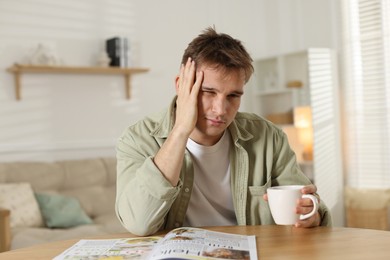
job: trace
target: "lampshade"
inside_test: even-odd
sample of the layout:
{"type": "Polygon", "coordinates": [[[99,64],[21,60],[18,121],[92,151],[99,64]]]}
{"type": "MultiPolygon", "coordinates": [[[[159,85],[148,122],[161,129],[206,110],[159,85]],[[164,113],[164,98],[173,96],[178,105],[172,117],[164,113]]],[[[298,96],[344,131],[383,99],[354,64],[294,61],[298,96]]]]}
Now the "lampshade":
{"type": "Polygon", "coordinates": [[[303,107],[298,107],[294,108],[294,124],[298,131],[298,137],[300,142],[304,147],[303,154],[303,158],[306,160],[312,160],[313,158],[313,137],[312,118],[311,107],[309,106],[301,106],[303,107]]]}
{"type": "Polygon", "coordinates": [[[301,106],[299,107],[295,107],[294,110],[294,123],[295,127],[300,128],[311,127],[312,125],[312,116],[311,107],[309,106],[301,106]]]}

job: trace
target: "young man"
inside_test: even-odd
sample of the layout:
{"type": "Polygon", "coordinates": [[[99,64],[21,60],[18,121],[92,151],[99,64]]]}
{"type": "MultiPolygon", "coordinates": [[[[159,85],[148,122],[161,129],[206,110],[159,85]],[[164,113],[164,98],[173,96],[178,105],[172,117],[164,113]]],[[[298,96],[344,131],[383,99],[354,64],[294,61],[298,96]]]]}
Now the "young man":
{"type": "MultiPolygon", "coordinates": [[[[147,118],[131,126],[122,134],[117,144],[117,187],[116,210],[118,217],[124,226],[131,232],[138,235],[148,235],[160,230],[183,226],[244,225],[274,224],[267,202],[266,188],[277,185],[304,184],[303,193],[315,193],[316,189],[299,169],[294,153],[290,148],[285,134],[271,123],[256,115],[238,112],[245,84],[253,73],[252,60],[240,41],[225,34],[218,34],[214,29],[208,28],[190,43],[184,53],[179,74],[176,78],[176,96],[168,109],[147,118]]],[[[330,214],[322,201],[318,211],[313,217],[296,223],[296,227],[309,227],[331,224],[330,214]]],[[[313,207],[311,200],[302,198],[297,205],[296,213],[305,214],[311,211],[313,207]]]]}

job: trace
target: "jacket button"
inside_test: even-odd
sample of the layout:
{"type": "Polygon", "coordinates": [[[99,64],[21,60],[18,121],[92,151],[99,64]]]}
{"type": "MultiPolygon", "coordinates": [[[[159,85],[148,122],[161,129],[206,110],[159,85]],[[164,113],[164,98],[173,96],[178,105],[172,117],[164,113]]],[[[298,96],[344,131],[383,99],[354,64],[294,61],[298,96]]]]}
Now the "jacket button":
{"type": "Polygon", "coordinates": [[[187,193],[191,190],[187,187],[187,189],[186,187],[184,191],[187,193]]]}

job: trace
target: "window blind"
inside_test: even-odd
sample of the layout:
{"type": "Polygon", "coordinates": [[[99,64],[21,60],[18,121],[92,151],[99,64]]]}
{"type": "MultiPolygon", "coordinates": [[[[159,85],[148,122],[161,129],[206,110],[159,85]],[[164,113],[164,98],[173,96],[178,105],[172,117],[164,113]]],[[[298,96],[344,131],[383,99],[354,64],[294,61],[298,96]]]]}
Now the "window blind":
{"type": "Polygon", "coordinates": [[[367,188],[383,188],[390,187],[390,90],[389,81],[390,77],[389,56],[389,35],[390,25],[388,16],[390,15],[389,0],[346,0],[342,2],[343,26],[343,59],[344,89],[343,93],[345,141],[345,168],[347,175],[346,181],[348,186],[367,188]]]}
{"type": "Polygon", "coordinates": [[[328,49],[310,48],[308,52],[309,60],[308,68],[309,72],[310,95],[311,101],[313,123],[314,135],[314,180],[320,193],[322,198],[330,209],[335,220],[343,218],[342,211],[342,203],[340,204],[339,196],[342,189],[342,183],[340,161],[339,137],[337,133],[339,132],[338,118],[336,114],[338,110],[338,99],[336,93],[337,80],[334,74],[335,64],[332,50],[328,49]]]}

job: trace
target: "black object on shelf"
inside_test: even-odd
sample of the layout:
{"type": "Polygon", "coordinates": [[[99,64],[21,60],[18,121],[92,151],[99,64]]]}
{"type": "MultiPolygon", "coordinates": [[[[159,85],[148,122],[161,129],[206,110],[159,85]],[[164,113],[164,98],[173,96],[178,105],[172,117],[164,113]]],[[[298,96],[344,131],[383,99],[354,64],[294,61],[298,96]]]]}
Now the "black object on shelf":
{"type": "Polygon", "coordinates": [[[124,37],[112,37],[114,38],[107,39],[106,42],[106,51],[108,55],[111,60],[110,62],[110,66],[123,67],[128,67],[129,65],[129,56],[128,58],[129,48],[128,39],[124,37]]]}

